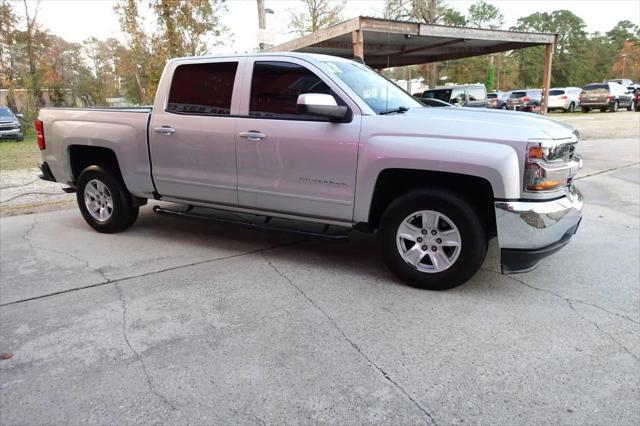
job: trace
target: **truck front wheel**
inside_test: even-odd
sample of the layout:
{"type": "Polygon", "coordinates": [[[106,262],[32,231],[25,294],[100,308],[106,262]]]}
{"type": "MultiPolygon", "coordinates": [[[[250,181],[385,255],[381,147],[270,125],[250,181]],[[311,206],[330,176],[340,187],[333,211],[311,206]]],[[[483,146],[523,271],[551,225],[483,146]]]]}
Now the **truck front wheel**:
{"type": "Polygon", "coordinates": [[[84,219],[92,228],[101,233],[113,233],[122,231],[130,227],[137,219],[139,208],[135,205],[122,180],[106,169],[96,165],[88,167],[81,172],[77,180],[77,186],[76,195],[79,208],[84,219]]]}
{"type": "Polygon", "coordinates": [[[438,190],[418,190],[407,193],[395,200],[386,210],[381,220],[380,235],[385,264],[400,278],[411,286],[432,290],[446,290],[463,284],[479,270],[486,255],[487,245],[484,226],[469,203],[462,198],[450,192],[438,190]]]}

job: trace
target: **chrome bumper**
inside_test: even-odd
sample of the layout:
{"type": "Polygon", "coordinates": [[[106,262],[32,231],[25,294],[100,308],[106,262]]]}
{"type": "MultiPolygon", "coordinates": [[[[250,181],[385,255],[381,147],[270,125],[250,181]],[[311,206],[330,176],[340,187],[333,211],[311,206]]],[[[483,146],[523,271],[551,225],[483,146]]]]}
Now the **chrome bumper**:
{"type": "Polygon", "coordinates": [[[523,272],[535,268],[541,259],[555,252],[567,244],[576,230],[582,216],[583,198],[579,190],[572,185],[565,197],[550,201],[500,201],[495,203],[498,242],[501,252],[503,272],[510,273],[523,272]]]}

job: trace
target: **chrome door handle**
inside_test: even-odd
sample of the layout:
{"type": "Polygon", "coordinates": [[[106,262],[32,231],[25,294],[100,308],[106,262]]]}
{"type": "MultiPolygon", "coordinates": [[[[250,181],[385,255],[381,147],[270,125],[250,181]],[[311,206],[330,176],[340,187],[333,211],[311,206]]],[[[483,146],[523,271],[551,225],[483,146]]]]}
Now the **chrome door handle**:
{"type": "Polygon", "coordinates": [[[266,138],[266,134],[263,133],[258,131],[252,130],[244,132],[239,132],[239,136],[243,138],[245,138],[252,141],[258,141],[266,138]]]}
{"type": "Polygon", "coordinates": [[[164,135],[171,135],[175,133],[176,131],[175,129],[169,126],[163,126],[159,127],[155,127],[154,129],[154,132],[164,135]]]}

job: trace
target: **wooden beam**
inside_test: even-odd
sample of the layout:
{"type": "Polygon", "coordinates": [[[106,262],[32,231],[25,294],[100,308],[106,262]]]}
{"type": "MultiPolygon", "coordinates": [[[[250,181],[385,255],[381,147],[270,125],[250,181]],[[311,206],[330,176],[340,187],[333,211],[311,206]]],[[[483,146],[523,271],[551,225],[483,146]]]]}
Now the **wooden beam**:
{"type": "Polygon", "coordinates": [[[387,20],[376,18],[369,18],[361,17],[361,29],[366,31],[388,33],[405,34],[413,36],[417,36],[419,33],[420,24],[416,23],[396,21],[387,20]]]}
{"type": "Polygon", "coordinates": [[[436,25],[420,24],[419,35],[424,36],[452,38],[458,38],[493,41],[510,42],[515,42],[537,44],[546,44],[555,42],[555,34],[531,33],[500,30],[491,30],[471,28],[453,27],[436,25]]]}
{"type": "Polygon", "coordinates": [[[344,35],[348,35],[352,31],[360,29],[360,18],[356,17],[347,21],[316,31],[312,33],[279,45],[266,49],[267,52],[290,51],[296,51],[309,46],[344,35]]]}
{"type": "Polygon", "coordinates": [[[543,77],[542,97],[542,101],[541,114],[547,114],[549,94],[551,82],[552,63],[552,59],[554,47],[554,42],[546,45],[544,60],[543,77]]]}
{"type": "Polygon", "coordinates": [[[363,30],[355,30],[352,32],[353,46],[353,58],[359,58],[364,61],[364,45],[363,30]]]}

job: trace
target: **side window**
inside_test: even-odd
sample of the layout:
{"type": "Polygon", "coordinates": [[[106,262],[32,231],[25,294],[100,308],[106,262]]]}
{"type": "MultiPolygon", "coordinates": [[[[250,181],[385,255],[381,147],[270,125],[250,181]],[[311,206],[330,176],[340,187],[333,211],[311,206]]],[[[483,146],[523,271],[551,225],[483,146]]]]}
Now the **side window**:
{"type": "Polygon", "coordinates": [[[464,89],[454,89],[451,94],[450,102],[451,104],[462,105],[465,103],[465,93],[464,89]]]}
{"type": "Polygon", "coordinates": [[[175,70],[170,90],[167,108],[168,112],[202,115],[230,115],[233,86],[238,65],[237,61],[217,63],[188,64],[178,66],[175,70]]]}
{"type": "Polygon", "coordinates": [[[480,88],[471,88],[468,90],[469,96],[469,101],[483,101],[486,99],[486,95],[484,90],[480,88]]]}
{"type": "MultiPolygon", "coordinates": [[[[330,88],[317,76],[306,68],[297,64],[286,62],[268,61],[270,62],[255,62],[252,77],[249,111],[249,115],[256,117],[319,120],[319,118],[297,113],[297,99],[300,94],[311,93],[332,94],[330,88]]],[[[342,104],[340,100],[334,95],[338,104],[342,104]]]]}

